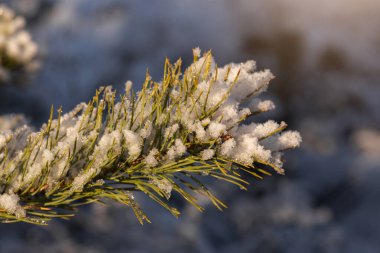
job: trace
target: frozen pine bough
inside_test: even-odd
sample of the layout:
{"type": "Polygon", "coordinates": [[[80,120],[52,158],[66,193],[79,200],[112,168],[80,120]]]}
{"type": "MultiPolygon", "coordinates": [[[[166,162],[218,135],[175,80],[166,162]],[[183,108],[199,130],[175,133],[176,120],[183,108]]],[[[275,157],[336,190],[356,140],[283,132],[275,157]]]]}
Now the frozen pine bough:
{"type": "Polygon", "coordinates": [[[25,21],[23,17],[17,15],[10,9],[5,6],[0,4],[0,84],[12,81],[20,74],[31,72],[38,68],[39,63],[36,58],[38,50],[37,46],[33,41],[29,32],[25,30],[25,21]]]}
{"type": "Polygon", "coordinates": [[[102,202],[108,199],[130,206],[141,223],[149,220],[139,207],[134,197],[134,192],[142,192],[178,217],[179,211],[168,203],[173,191],[202,211],[197,199],[201,195],[207,196],[219,210],[226,206],[202,183],[202,175],[229,182],[243,189],[248,185],[244,173],[260,178],[274,171],[283,175],[282,152],[287,149],[298,147],[302,139],[297,131],[284,131],[286,124],[269,121],[262,123],[251,123],[257,114],[274,109],[272,101],[258,99],[258,95],[267,90],[268,85],[273,76],[268,70],[256,72],[254,61],[217,67],[210,51],[202,55],[198,48],[194,52],[194,62],[182,73],[180,60],[172,64],[166,59],[162,81],[155,82],[147,75],[141,91],[134,93],[131,82],[126,83],[125,92],[119,96],[111,87],[101,87],[90,102],[80,104],[70,112],[65,114],[60,110],[55,114],[52,107],[50,119],[37,133],[25,126],[12,131],[0,132],[0,219],[4,222],[23,221],[42,225],[52,218],[69,218],[77,206],[95,202],[102,202]]]}

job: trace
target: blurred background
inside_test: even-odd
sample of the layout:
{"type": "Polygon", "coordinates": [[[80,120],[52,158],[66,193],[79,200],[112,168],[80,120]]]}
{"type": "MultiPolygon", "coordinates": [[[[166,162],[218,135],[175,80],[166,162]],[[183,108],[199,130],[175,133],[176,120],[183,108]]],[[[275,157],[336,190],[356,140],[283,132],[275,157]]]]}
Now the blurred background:
{"type": "MultiPolygon", "coordinates": [[[[300,149],[286,153],[286,176],[275,175],[260,182],[251,177],[251,186],[247,193],[228,185],[210,181],[214,192],[230,206],[222,213],[205,200],[206,211],[200,214],[192,207],[178,199],[173,200],[183,213],[178,220],[143,196],[138,196],[143,208],[154,223],[140,226],[129,208],[116,205],[109,207],[94,205],[85,207],[70,221],[54,221],[47,227],[39,227],[23,224],[0,225],[0,252],[92,252],[191,252],[218,253],[237,252],[302,253],[315,252],[380,253],[380,0],[159,0],[134,1],[130,0],[0,0],[26,19],[26,27],[39,47],[40,69],[17,84],[7,83],[0,86],[0,115],[15,113],[25,115],[26,120],[37,128],[49,117],[50,104],[68,111],[81,101],[87,101],[100,85],[112,85],[121,91],[126,80],[133,80],[135,89],[140,88],[147,67],[155,80],[160,80],[165,56],[173,60],[181,57],[187,65],[192,59],[191,49],[198,46],[205,51],[211,48],[219,65],[251,59],[256,60],[260,69],[269,68],[276,76],[265,96],[273,99],[277,107],[275,111],[266,115],[268,119],[285,120],[291,129],[299,130],[304,140],[300,149]]],[[[3,128],[12,120],[6,115],[0,122],[3,128]]],[[[22,115],[11,119],[23,121],[22,115]]]]}

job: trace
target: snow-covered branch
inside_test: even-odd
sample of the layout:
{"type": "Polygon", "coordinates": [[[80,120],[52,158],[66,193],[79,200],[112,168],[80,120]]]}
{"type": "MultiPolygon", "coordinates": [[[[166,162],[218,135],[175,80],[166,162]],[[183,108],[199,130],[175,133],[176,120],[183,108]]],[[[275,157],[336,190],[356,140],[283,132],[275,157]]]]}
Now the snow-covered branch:
{"type": "Polygon", "coordinates": [[[17,16],[13,11],[5,6],[0,4],[0,84],[11,81],[14,74],[17,73],[30,72],[35,70],[39,64],[36,58],[38,50],[37,45],[32,41],[30,33],[25,30],[25,20],[22,16],[17,16]]]}
{"type": "Polygon", "coordinates": [[[131,82],[126,83],[125,93],[120,96],[110,87],[101,87],[90,102],[80,104],[69,113],[63,114],[60,109],[56,118],[52,107],[50,120],[36,133],[25,126],[16,130],[0,133],[0,220],[5,221],[23,221],[41,224],[54,217],[67,218],[76,206],[108,199],[131,206],[140,222],[149,221],[134,200],[134,191],[142,192],[177,216],[179,211],[167,204],[172,192],[176,192],[198,209],[202,210],[197,201],[197,193],[206,196],[220,209],[226,206],[200,182],[200,176],[207,176],[226,181],[245,189],[248,183],[240,173],[246,172],[260,178],[269,174],[270,168],[283,175],[281,156],[284,150],[299,146],[301,138],[297,131],[283,131],[286,127],[285,122],[277,123],[271,120],[263,123],[250,123],[257,113],[264,112],[274,108],[272,101],[261,101],[256,97],[266,90],[273,76],[269,70],[257,71],[254,60],[239,64],[230,64],[218,69],[210,51],[201,56],[198,48],[194,52],[194,62],[182,73],[180,60],[173,64],[166,60],[163,79],[155,83],[148,74],[140,92],[134,93],[131,82]]]}

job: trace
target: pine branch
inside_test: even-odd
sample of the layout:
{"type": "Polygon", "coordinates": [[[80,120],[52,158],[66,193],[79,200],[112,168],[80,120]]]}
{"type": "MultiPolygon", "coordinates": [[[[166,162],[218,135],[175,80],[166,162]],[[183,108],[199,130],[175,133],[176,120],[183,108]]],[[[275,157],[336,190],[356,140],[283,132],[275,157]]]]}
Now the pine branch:
{"type": "Polygon", "coordinates": [[[248,184],[241,172],[248,173],[260,179],[269,174],[268,170],[272,168],[279,173],[283,173],[280,151],[298,146],[301,140],[297,132],[281,132],[287,124],[270,121],[260,124],[243,124],[246,118],[274,108],[273,103],[256,99],[253,104],[247,103],[266,89],[273,76],[269,71],[255,72],[254,61],[240,64],[231,64],[219,69],[215,64],[210,51],[200,57],[198,48],[194,52],[194,63],[181,74],[181,60],[173,64],[166,60],[162,82],[154,82],[148,74],[141,90],[136,93],[131,90],[131,82],[127,82],[125,92],[118,99],[116,92],[110,87],[101,87],[90,102],[79,105],[72,111],[63,115],[60,108],[55,116],[52,108],[49,121],[37,132],[32,132],[27,126],[14,131],[0,133],[0,221],[5,222],[16,222],[21,221],[42,225],[53,218],[69,219],[79,206],[108,199],[131,207],[140,223],[150,222],[133,197],[135,192],[142,192],[177,217],[180,212],[168,202],[173,191],[200,210],[204,209],[198,204],[197,195],[207,196],[218,209],[227,207],[200,181],[205,175],[234,184],[244,190],[248,184]]]}
{"type": "Polygon", "coordinates": [[[25,19],[21,16],[16,15],[13,10],[9,9],[4,5],[0,3],[0,85],[8,83],[21,83],[27,76],[29,74],[37,70],[40,64],[37,58],[38,51],[38,47],[32,39],[30,33],[25,28],[25,19]]]}

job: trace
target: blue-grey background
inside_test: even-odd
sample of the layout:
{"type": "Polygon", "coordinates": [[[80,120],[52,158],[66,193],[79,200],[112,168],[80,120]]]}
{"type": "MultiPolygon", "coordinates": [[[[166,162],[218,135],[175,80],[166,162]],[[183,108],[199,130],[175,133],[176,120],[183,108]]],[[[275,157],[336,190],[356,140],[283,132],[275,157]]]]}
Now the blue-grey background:
{"type": "Polygon", "coordinates": [[[380,32],[380,2],[376,0],[176,0],[63,0],[0,0],[27,18],[27,27],[40,48],[42,67],[22,85],[0,86],[0,114],[23,113],[36,128],[47,119],[51,104],[70,110],[79,102],[88,100],[100,85],[112,85],[121,90],[126,80],[132,80],[137,90],[143,79],[147,68],[156,80],[160,79],[165,56],[173,60],[182,57],[187,64],[191,59],[191,49],[197,46],[204,50],[212,49],[219,65],[253,59],[257,61],[259,68],[270,68],[276,77],[265,96],[275,100],[277,110],[266,117],[289,122],[290,128],[299,130],[304,139],[301,149],[286,153],[286,176],[274,176],[263,181],[250,178],[252,185],[247,193],[228,185],[210,182],[215,192],[230,206],[222,213],[205,200],[206,212],[200,213],[179,199],[173,199],[183,214],[178,220],[142,196],[137,196],[153,223],[140,226],[129,208],[116,205],[109,207],[94,205],[84,207],[72,221],[54,221],[47,227],[37,227],[25,224],[0,225],[0,252],[178,252],[237,252],[302,253],[315,252],[380,253],[380,32]]]}

